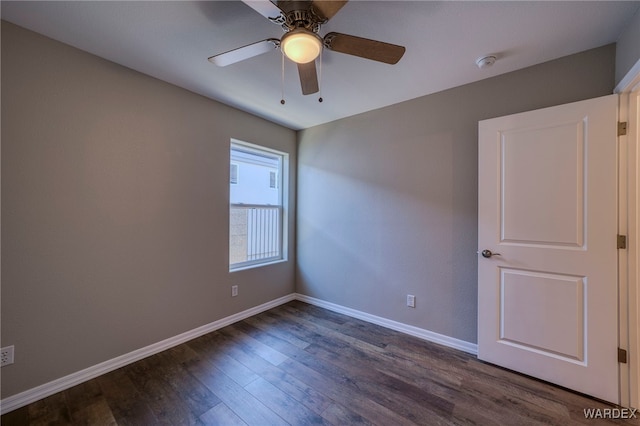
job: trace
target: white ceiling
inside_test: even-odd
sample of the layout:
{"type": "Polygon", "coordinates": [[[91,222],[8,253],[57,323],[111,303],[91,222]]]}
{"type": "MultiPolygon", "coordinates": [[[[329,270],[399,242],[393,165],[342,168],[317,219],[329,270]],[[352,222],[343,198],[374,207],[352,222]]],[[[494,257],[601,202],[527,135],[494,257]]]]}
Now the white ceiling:
{"type": "Polygon", "coordinates": [[[296,66],[290,62],[285,63],[284,82],[285,105],[281,105],[281,55],[275,51],[222,68],[207,61],[209,56],[264,39],[281,37],[283,30],[240,1],[177,2],[95,1],[1,2],[1,14],[3,19],[128,67],[291,128],[301,129],[404,101],[614,42],[640,5],[638,1],[568,1],[470,1],[371,1],[351,0],[321,30],[321,35],[334,31],[406,46],[406,54],[397,65],[388,65],[330,51],[323,53],[320,88],[324,102],[318,103],[318,94],[306,96],[301,95],[296,66]],[[499,60],[489,69],[478,69],[474,60],[486,54],[495,54],[499,60]]]}

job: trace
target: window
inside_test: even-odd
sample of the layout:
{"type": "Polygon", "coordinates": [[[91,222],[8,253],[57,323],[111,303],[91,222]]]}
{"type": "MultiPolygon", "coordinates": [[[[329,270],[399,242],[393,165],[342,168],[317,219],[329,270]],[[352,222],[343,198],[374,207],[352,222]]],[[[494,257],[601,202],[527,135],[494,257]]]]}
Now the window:
{"type": "Polygon", "coordinates": [[[283,242],[286,226],[284,210],[286,195],[286,187],[281,180],[288,166],[288,154],[254,145],[233,140],[231,143],[230,156],[230,270],[235,270],[285,259],[283,242]],[[238,179],[240,170],[242,170],[242,179],[238,179]]]}

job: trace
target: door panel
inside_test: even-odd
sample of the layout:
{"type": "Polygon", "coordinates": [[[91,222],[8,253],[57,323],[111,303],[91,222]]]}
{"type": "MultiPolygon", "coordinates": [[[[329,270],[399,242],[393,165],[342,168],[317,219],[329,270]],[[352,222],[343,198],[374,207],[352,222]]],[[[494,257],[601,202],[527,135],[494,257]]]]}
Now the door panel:
{"type": "Polygon", "coordinates": [[[535,352],[554,357],[563,357],[569,360],[584,362],[585,324],[584,310],[585,277],[570,276],[513,269],[501,268],[500,339],[504,344],[508,342],[524,350],[535,352]]]}
{"type": "Polygon", "coordinates": [[[617,95],[605,97],[483,121],[479,125],[479,253],[486,249],[496,253],[489,257],[479,256],[478,267],[479,282],[478,355],[481,359],[616,403],[618,398],[617,335],[617,185],[617,140],[616,135],[617,95]]]}
{"type": "Polygon", "coordinates": [[[529,129],[501,132],[500,151],[500,172],[502,194],[500,198],[502,211],[501,225],[502,241],[526,244],[537,244],[558,245],[582,248],[583,243],[584,203],[584,153],[585,139],[584,122],[529,129]]]}

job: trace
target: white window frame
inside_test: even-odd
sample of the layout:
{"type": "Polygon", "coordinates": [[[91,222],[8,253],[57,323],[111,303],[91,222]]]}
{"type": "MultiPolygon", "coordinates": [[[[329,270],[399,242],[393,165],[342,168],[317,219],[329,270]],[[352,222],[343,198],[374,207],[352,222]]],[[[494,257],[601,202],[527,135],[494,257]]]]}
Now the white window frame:
{"type": "MultiPolygon", "coordinates": [[[[229,247],[229,271],[233,272],[272,264],[286,261],[288,257],[288,211],[289,187],[288,183],[289,169],[289,154],[281,151],[260,145],[242,141],[235,139],[231,139],[230,146],[230,156],[234,149],[246,152],[272,156],[276,156],[280,158],[280,167],[276,174],[276,188],[279,192],[279,205],[239,204],[232,204],[230,199],[229,201],[230,213],[229,224],[231,228],[231,212],[232,208],[259,209],[264,207],[269,208],[277,207],[279,213],[278,224],[279,228],[278,255],[239,262],[231,264],[231,243],[229,247]]],[[[268,185],[265,190],[270,191],[274,189],[268,185]]]]}

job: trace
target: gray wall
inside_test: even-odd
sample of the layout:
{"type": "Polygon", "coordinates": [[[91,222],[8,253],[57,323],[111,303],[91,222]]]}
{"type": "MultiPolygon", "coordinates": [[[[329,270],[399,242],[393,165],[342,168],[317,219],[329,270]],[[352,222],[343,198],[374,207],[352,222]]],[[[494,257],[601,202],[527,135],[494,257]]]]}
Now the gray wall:
{"type": "Polygon", "coordinates": [[[300,293],[470,342],[476,342],[477,290],[477,128],[479,120],[613,93],[615,45],[600,48],[367,113],[315,127],[299,132],[298,159],[298,252],[297,289],[300,293]],[[406,294],[416,295],[416,309],[406,308],[406,294]]]}
{"type": "Polygon", "coordinates": [[[616,71],[615,75],[616,85],[620,82],[640,58],[640,8],[632,18],[620,36],[616,44],[616,71]]]}
{"type": "MultiPolygon", "coordinates": [[[[15,364],[2,368],[2,399],[25,390],[293,292],[295,288],[293,208],[290,215],[290,262],[228,274],[228,251],[229,141],[232,137],[286,151],[295,166],[296,136],[295,132],[141,74],[2,21],[2,306],[2,346],[15,344],[15,364]],[[240,297],[231,298],[230,285],[239,284],[240,297]]],[[[295,189],[294,172],[289,183],[295,189]]],[[[295,205],[293,193],[288,203],[295,205]]]]}

